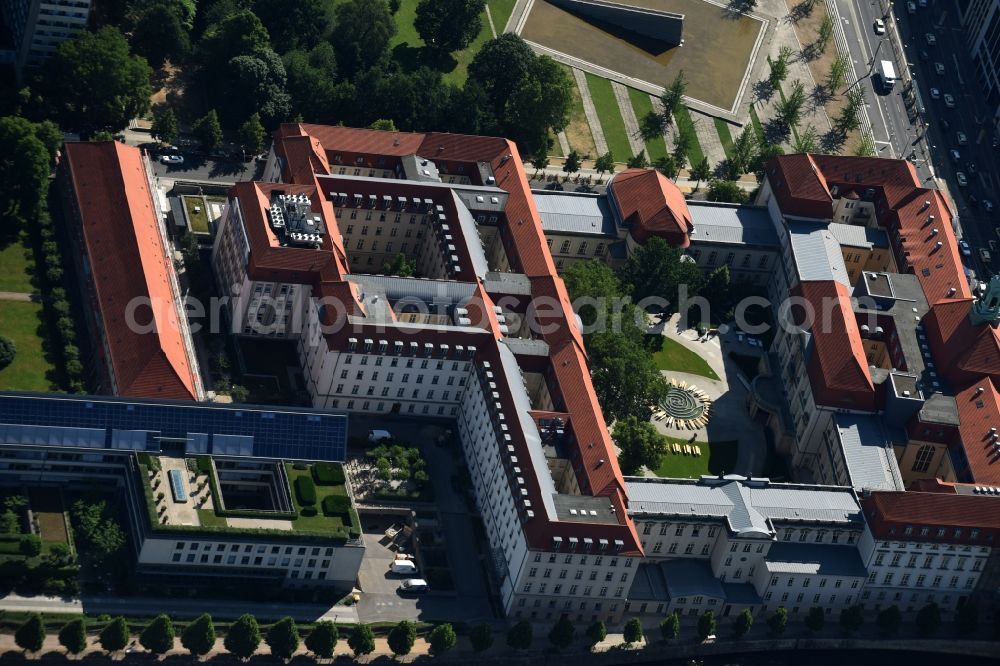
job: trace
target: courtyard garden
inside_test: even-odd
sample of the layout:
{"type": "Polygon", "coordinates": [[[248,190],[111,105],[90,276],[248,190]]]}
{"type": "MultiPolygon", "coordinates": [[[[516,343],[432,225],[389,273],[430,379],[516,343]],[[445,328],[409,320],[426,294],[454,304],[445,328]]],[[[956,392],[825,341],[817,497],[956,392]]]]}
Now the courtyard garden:
{"type": "Polygon", "coordinates": [[[352,478],[355,482],[355,491],[361,501],[368,497],[383,500],[433,501],[433,493],[426,461],[419,448],[410,446],[399,440],[385,440],[376,446],[365,451],[364,457],[351,461],[352,478]]]}
{"type": "Polygon", "coordinates": [[[56,489],[33,490],[26,495],[9,490],[0,495],[0,592],[15,590],[24,594],[44,593],[57,595],[76,592],[78,570],[75,554],[69,538],[61,495],[56,489]]]}
{"type": "Polygon", "coordinates": [[[0,369],[0,389],[45,392],[62,390],[58,380],[56,367],[49,350],[50,343],[47,339],[47,328],[44,321],[43,306],[38,302],[0,300],[0,335],[11,340],[17,349],[12,363],[0,369]]]}
{"type": "Polygon", "coordinates": [[[698,375],[713,380],[719,380],[719,377],[703,358],[680,343],[665,336],[650,336],[649,340],[653,354],[653,359],[658,369],[665,371],[675,371],[698,375]]]}
{"type": "Polygon", "coordinates": [[[717,475],[732,472],[736,464],[738,445],[737,441],[702,442],[668,436],[664,436],[667,441],[667,453],[662,456],[659,467],[652,471],[656,476],[666,478],[697,478],[703,475],[717,475]],[[691,453],[696,446],[699,451],[691,453]]]}

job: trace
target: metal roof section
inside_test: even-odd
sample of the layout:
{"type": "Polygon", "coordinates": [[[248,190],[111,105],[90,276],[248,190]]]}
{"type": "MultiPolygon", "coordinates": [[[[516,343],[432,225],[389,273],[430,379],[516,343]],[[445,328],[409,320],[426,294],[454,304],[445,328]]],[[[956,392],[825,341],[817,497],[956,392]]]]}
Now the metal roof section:
{"type": "Polygon", "coordinates": [[[836,223],[830,223],[828,226],[829,230],[840,245],[845,245],[854,247],[877,248],[889,248],[888,237],[883,229],[874,227],[836,223]]]}
{"type": "Polygon", "coordinates": [[[860,506],[853,492],[848,488],[773,483],[767,479],[750,479],[736,475],[728,475],[723,478],[704,476],[697,480],[681,479],[651,479],[628,476],[626,483],[629,498],[629,513],[635,518],[644,515],[669,515],[693,518],[726,518],[732,532],[748,537],[759,536],[770,538],[774,535],[773,521],[812,521],[851,524],[862,520],[860,506]]]}
{"type": "Polygon", "coordinates": [[[837,281],[850,290],[851,286],[839,243],[826,225],[794,220],[787,220],[794,261],[800,281],[837,281]]]}
{"type": "Polygon", "coordinates": [[[347,274],[344,279],[359,285],[364,291],[371,291],[382,294],[390,300],[407,299],[415,302],[420,301],[453,305],[470,299],[475,293],[477,284],[457,281],[360,274],[347,274]]]}
{"type": "Polygon", "coordinates": [[[484,279],[489,270],[489,266],[480,237],[475,219],[456,191],[452,189],[452,195],[455,201],[459,224],[466,242],[467,250],[476,276],[480,279],[484,279]]]}
{"type": "Polygon", "coordinates": [[[867,571],[855,546],[833,546],[826,544],[818,544],[783,542],[771,544],[765,563],[768,572],[773,573],[802,574],[808,575],[866,577],[867,571]]]}
{"type": "Polygon", "coordinates": [[[545,190],[533,190],[532,194],[539,212],[543,230],[547,233],[564,233],[588,235],[597,235],[617,238],[617,228],[609,201],[606,196],[577,193],[557,193],[545,190]]]}
{"type": "Polygon", "coordinates": [[[855,488],[861,490],[904,490],[904,485],[893,450],[891,438],[887,434],[879,417],[875,415],[836,414],[835,419],[838,436],[851,484],[855,488]]]}
{"type": "Polygon", "coordinates": [[[438,168],[434,161],[427,158],[420,157],[414,154],[401,157],[400,161],[404,174],[406,180],[421,182],[441,182],[440,175],[438,168]]]}
{"type": "Polygon", "coordinates": [[[780,243],[769,213],[766,207],[749,206],[689,200],[688,206],[694,226],[689,235],[693,243],[715,242],[773,247],[780,247],[780,243]]]}

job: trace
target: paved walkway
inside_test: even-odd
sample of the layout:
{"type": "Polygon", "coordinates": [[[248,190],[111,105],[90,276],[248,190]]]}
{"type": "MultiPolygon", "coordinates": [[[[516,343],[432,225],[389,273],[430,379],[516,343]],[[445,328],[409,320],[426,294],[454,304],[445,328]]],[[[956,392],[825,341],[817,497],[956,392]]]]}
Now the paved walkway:
{"type": "MultiPolygon", "coordinates": [[[[603,155],[608,152],[608,148],[599,117],[588,87],[585,73],[577,68],[573,68],[573,74],[581,95],[582,102],[587,120],[590,126],[595,145],[597,155],[603,155]]],[[[614,157],[620,159],[619,155],[614,157]]]]}
{"type": "Polygon", "coordinates": [[[0,291],[0,300],[8,301],[29,302],[36,302],[41,300],[41,296],[35,294],[19,292],[12,292],[0,291]]]}
{"type": "Polygon", "coordinates": [[[571,150],[567,135],[564,130],[557,133],[557,139],[559,143],[561,151],[564,156],[568,156],[571,150]]]}
{"type": "MultiPolygon", "coordinates": [[[[663,135],[667,148],[668,152],[672,153],[675,149],[676,144],[674,140],[674,134],[673,125],[671,122],[671,125],[664,129],[663,135]]],[[[659,114],[664,114],[665,108],[659,96],[655,95],[649,95],[655,112],[659,114]]]]}
{"type": "MultiPolygon", "coordinates": [[[[640,152],[645,150],[645,144],[641,136],[638,121],[628,93],[628,88],[616,81],[610,81],[625,125],[627,136],[633,156],[638,155],[640,152]]],[[[645,157],[649,158],[648,153],[645,157]]]]}
{"type": "Polygon", "coordinates": [[[497,38],[497,31],[490,10],[489,6],[487,4],[486,8],[486,13],[491,32],[493,38],[497,38]]]}
{"type": "Polygon", "coordinates": [[[689,112],[695,128],[698,141],[703,153],[707,157],[709,165],[713,168],[727,158],[712,116],[690,109],[689,112]]]}

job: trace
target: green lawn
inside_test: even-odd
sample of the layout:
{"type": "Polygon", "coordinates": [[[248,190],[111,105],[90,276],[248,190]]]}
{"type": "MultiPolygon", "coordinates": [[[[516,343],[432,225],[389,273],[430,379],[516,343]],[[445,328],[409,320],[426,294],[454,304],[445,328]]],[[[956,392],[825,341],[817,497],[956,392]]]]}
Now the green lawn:
{"type": "Polygon", "coordinates": [[[8,366],[0,370],[0,389],[7,390],[36,391],[46,392],[60,390],[57,383],[53,381],[56,370],[46,357],[43,347],[43,338],[38,334],[40,330],[44,331],[42,304],[31,302],[0,301],[0,333],[14,341],[17,351],[14,361],[8,366]]]}
{"type": "Polygon", "coordinates": [[[763,141],[764,135],[763,127],[755,110],[751,104],[750,109],[750,115],[752,126],[753,126],[759,140],[763,141]]]}
{"type": "MultiPolygon", "coordinates": [[[[629,95],[632,106],[636,116],[640,123],[645,116],[653,111],[653,104],[648,93],[643,92],[633,88],[628,88],[629,95]]],[[[661,136],[645,142],[647,158],[652,162],[661,157],[665,157],[667,152],[665,140],[661,136]]]]}
{"type": "Polygon", "coordinates": [[[488,4],[494,23],[498,35],[504,33],[504,28],[511,15],[516,4],[516,0],[488,0],[488,4]]]}
{"type": "Polygon", "coordinates": [[[217,515],[214,510],[202,509],[196,509],[199,519],[199,524],[203,527],[228,527],[228,524],[225,518],[217,515]]]}
{"type": "Polygon", "coordinates": [[[688,161],[688,167],[700,163],[704,158],[704,154],[698,140],[693,121],[687,108],[681,105],[676,112],[674,120],[678,132],[682,135],[689,135],[691,138],[687,155],[688,161]]]}
{"type": "Polygon", "coordinates": [[[205,209],[205,203],[201,197],[185,196],[183,198],[184,204],[192,232],[208,233],[209,229],[207,213],[205,209]]]}
{"type": "MultiPolygon", "coordinates": [[[[394,16],[397,28],[397,32],[390,42],[390,47],[396,60],[407,70],[416,69],[424,65],[442,72],[445,81],[457,85],[463,85],[467,77],[467,68],[484,43],[492,38],[488,18],[485,11],[481,14],[482,29],[467,49],[441,57],[425,49],[425,43],[419,36],[414,26],[416,10],[419,0],[402,0],[400,8],[394,16]]],[[[508,17],[513,8],[513,2],[506,0],[500,5],[505,5],[509,2],[512,9],[506,13],[508,17]]]]}
{"type": "Polygon", "coordinates": [[[712,369],[707,362],[695,353],[674,340],[663,336],[653,336],[661,338],[661,348],[652,355],[656,366],[661,370],[668,371],[672,370],[706,377],[715,380],[719,379],[718,375],[712,369]]]}
{"type": "Polygon", "coordinates": [[[632,154],[625,125],[610,81],[586,72],[587,83],[609,148],[617,162],[625,162],[632,154]]]}
{"type": "Polygon", "coordinates": [[[342,486],[328,486],[316,485],[317,501],[315,507],[317,512],[316,516],[304,516],[294,487],[295,479],[301,476],[311,477],[311,469],[301,470],[295,469],[292,464],[285,464],[286,471],[291,488],[291,494],[295,510],[300,516],[293,521],[293,530],[319,532],[342,529],[344,524],[341,518],[336,516],[324,516],[322,510],[322,502],[328,495],[346,495],[346,488],[342,486]]]}
{"type": "Polygon", "coordinates": [[[19,238],[4,247],[0,247],[0,291],[31,293],[36,290],[30,281],[34,271],[34,260],[31,249],[25,236],[21,234],[19,238]]]}
{"type": "Polygon", "coordinates": [[[720,118],[715,117],[714,121],[716,129],[726,156],[728,158],[732,158],[733,141],[729,124],[720,118]]]}
{"type": "Polygon", "coordinates": [[[697,478],[703,475],[715,475],[732,473],[736,463],[738,445],[738,441],[725,441],[710,443],[697,441],[692,443],[688,440],[666,436],[668,443],[668,452],[662,457],[660,465],[654,472],[658,477],[673,478],[697,478]],[[701,456],[696,456],[673,452],[672,445],[675,443],[682,446],[686,444],[697,444],[701,450],[701,456]]]}

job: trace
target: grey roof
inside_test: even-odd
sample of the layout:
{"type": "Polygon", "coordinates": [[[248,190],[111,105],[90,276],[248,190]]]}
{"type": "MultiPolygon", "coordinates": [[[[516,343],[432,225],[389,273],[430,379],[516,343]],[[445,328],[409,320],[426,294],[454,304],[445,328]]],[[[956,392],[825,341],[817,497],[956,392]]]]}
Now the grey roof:
{"type": "Polygon", "coordinates": [[[723,599],[725,595],[723,584],[712,574],[710,563],[706,560],[683,558],[674,558],[657,562],[649,561],[640,564],[633,579],[628,598],[634,600],[644,600],[667,601],[678,597],[701,596],[723,599]]]}
{"type": "Polygon", "coordinates": [[[925,401],[919,413],[921,421],[925,422],[945,424],[959,426],[960,422],[958,415],[957,403],[954,397],[945,395],[941,393],[934,393],[925,401]]]}
{"type": "Polygon", "coordinates": [[[777,542],[770,547],[765,563],[768,571],[772,573],[790,573],[816,575],[865,577],[867,572],[857,548],[852,546],[837,546],[825,544],[785,542],[777,542]]]}
{"type": "Polygon", "coordinates": [[[888,248],[888,238],[885,232],[880,228],[858,225],[852,225],[836,223],[831,223],[827,226],[839,244],[857,247],[865,247],[870,248],[875,247],[888,248]]]}
{"type": "Polygon", "coordinates": [[[879,416],[871,415],[837,414],[835,418],[839,440],[852,486],[857,489],[871,490],[902,491],[904,486],[893,450],[892,443],[885,430],[879,416]]]}
{"type": "Polygon", "coordinates": [[[565,494],[555,494],[554,501],[559,521],[610,524],[618,524],[619,522],[614,511],[611,510],[611,504],[607,497],[565,494]]]}
{"type": "Polygon", "coordinates": [[[543,230],[548,233],[567,233],[617,237],[617,230],[607,197],[598,195],[575,193],[558,193],[547,191],[532,191],[540,216],[543,230]]]}
{"type": "Polygon", "coordinates": [[[761,535],[770,538],[774,532],[770,522],[777,520],[810,521],[829,523],[853,523],[861,520],[861,509],[853,492],[846,488],[841,488],[773,483],[766,479],[747,479],[733,474],[720,479],[716,477],[702,477],[698,480],[631,477],[626,478],[630,515],[636,517],[643,514],[725,519],[731,531],[747,536],[761,535]]]}
{"type": "Polygon", "coordinates": [[[426,182],[441,182],[439,171],[433,160],[415,155],[407,155],[400,158],[406,180],[426,182]]]}
{"type": "Polygon", "coordinates": [[[695,227],[690,234],[691,243],[714,242],[763,246],[778,248],[780,244],[776,230],[766,207],[697,201],[692,200],[687,203],[695,227]]]}
{"type": "Polygon", "coordinates": [[[825,281],[836,280],[849,289],[851,286],[840,246],[833,234],[828,230],[826,224],[817,224],[794,220],[787,221],[794,260],[800,281],[825,281]]]}
{"type": "Polygon", "coordinates": [[[531,295],[531,282],[529,278],[521,273],[511,273],[491,271],[487,273],[484,279],[484,286],[489,294],[494,294],[531,295]]]}
{"type": "Polygon", "coordinates": [[[507,337],[500,341],[512,350],[511,351],[517,355],[548,357],[550,353],[550,347],[544,340],[538,339],[528,339],[507,337]]]}
{"type": "Polygon", "coordinates": [[[465,241],[466,248],[473,266],[474,272],[480,279],[484,278],[489,270],[489,266],[479,234],[477,226],[472,214],[465,204],[457,191],[452,190],[452,194],[455,200],[459,225],[462,229],[462,233],[465,241]]]}
{"type": "Polygon", "coordinates": [[[476,288],[475,283],[432,279],[360,274],[348,274],[345,279],[358,284],[363,291],[372,291],[383,295],[390,300],[406,298],[436,303],[446,303],[451,305],[465,301],[474,295],[476,288]]]}

